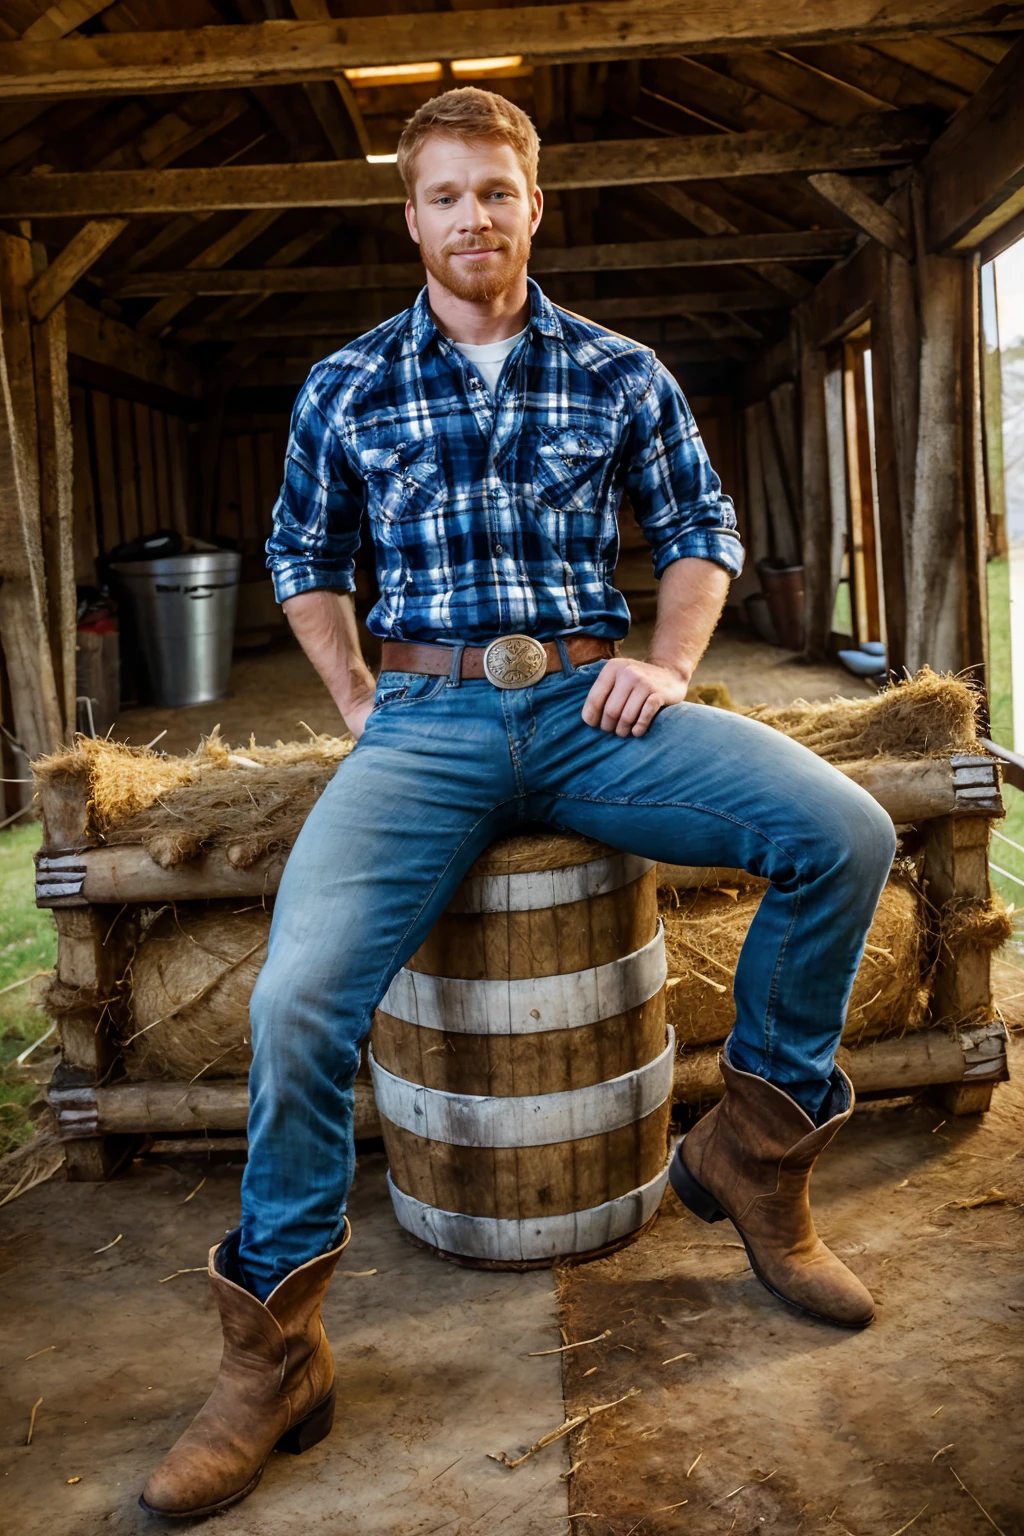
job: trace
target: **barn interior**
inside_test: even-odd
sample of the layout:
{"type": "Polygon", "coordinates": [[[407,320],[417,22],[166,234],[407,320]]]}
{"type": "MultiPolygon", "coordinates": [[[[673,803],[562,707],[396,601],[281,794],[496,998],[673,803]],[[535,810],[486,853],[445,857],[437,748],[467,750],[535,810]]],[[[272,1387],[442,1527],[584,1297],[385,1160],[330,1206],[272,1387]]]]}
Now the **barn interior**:
{"type": "MultiPolygon", "coordinates": [[[[963,0],[806,0],[505,5],[456,0],[0,0],[0,824],[23,817],[33,801],[27,766],[84,731],[185,753],[218,722],[234,743],[342,729],[277,608],[264,558],[296,394],[313,364],[413,301],[424,277],[406,229],[394,151],[405,120],[433,94],[475,84],[516,101],[538,126],[546,207],[529,266],[552,301],[649,346],[679,381],[736,512],[747,556],[703,671],[746,707],[845,694],[867,706],[881,674],[962,673],[977,685],[977,718],[945,755],[992,746],[988,562],[1006,554],[1006,513],[992,469],[999,411],[983,334],[982,269],[1024,234],[1024,6],[963,0]],[[161,530],[241,555],[231,696],[181,710],[154,704],[132,650],[113,633],[111,559],[161,530]],[[870,646],[883,658],[875,679],[850,676],[837,658],[870,646]]],[[[704,1228],[667,1197],[661,1218],[628,1250],[575,1269],[495,1276],[447,1266],[403,1242],[390,1220],[377,1128],[362,1139],[352,1262],[327,1321],[353,1344],[349,1427],[301,1465],[268,1471],[266,1496],[221,1518],[224,1531],[475,1532],[820,1536],[1013,1532],[1021,1514],[1014,1384],[1021,1363],[1019,1081],[953,1087],[903,1069],[904,1096],[889,1081],[820,1174],[834,1236],[875,1290],[889,1341],[881,1367],[877,1330],[840,1342],[769,1311],[726,1228],[704,1228]],[[511,1472],[494,1455],[527,1451],[564,1421],[566,1434],[511,1472]]],[[[218,1121],[213,1154],[156,1120],[146,1138],[70,1134],[73,1094],[109,1081],[114,1057],[98,1045],[105,1009],[72,1020],[64,999],[62,1053],[34,1070],[79,1072],[51,1100],[68,1134],[53,1165],[89,1182],[6,1188],[0,1269],[13,1382],[3,1460],[26,1532],[141,1531],[134,1484],[205,1391],[217,1350],[211,1313],[191,1347],[205,1248],[236,1209],[245,1121],[218,1121]]],[[[931,1023],[1007,1023],[1010,1061],[1019,1060],[1020,967],[991,953],[1010,925],[998,919],[999,938],[946,937],[931,1023]]],[[[946,859],[942,899],[991,903],[986,844],[993,818],[956,816],[955,768],[928,815],[904,814],[909,855],[946,859]],[[969,874],[959,830],[982,827],[969,874]]],[[[615,583],[627,597],[640,654],[658,601],[650,553],[625,502],[615,583]]],[[[372,554],[364,538],[357,571],[360,620],[376,600],[372,554]]],[[[90,910],[108,938],[118,907],[109,891],[90,910]]],[[[1002,780],[1024,789],[1024,764],[1003,753],[1002,780]]]]}

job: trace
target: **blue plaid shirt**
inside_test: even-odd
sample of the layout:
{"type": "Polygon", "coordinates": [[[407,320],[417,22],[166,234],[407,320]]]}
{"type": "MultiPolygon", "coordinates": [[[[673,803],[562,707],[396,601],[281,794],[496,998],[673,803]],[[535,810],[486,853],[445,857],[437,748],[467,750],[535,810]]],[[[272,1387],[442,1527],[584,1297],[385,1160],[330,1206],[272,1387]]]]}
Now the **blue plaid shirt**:
{"type": "Polygon", "coordinates": [[[656,574],[683,556],[709,559],[736,576],[743,563],[734,510],[708,460],[689,408],[676,382],[649,349],[552,305],[530,279],[531,315],[526,333],[506,360],[493,399],[478,372],[434,324],[424,288],[413,306],[315,366],[294,407],[283,485],[266,549],[278,601],[315,589],[354,591],[354,559],[363,518],[373,541],[380,597],[367,619],[370,631],[384,638],[482,644],[503,633],[524,632],[542,640],[580,632],[617,640],[629,631],[629,609],[611,583],[618,552],[617,510],[625,488],[654,556],[656,574]]]}

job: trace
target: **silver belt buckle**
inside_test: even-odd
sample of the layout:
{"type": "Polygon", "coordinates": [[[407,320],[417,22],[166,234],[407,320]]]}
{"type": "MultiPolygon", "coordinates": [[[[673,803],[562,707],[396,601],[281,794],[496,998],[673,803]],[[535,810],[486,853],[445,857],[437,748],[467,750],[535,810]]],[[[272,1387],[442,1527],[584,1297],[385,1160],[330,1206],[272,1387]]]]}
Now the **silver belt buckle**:
{"type": "Polygon", "coordinates": [[[505,690],[521,689],[532,685],[546,674],[548,659],[544,646],[534,638],[524,634],[515,634],[495,639],[484,649],[483,666],[486,678],[495,687],[505,690]]]}

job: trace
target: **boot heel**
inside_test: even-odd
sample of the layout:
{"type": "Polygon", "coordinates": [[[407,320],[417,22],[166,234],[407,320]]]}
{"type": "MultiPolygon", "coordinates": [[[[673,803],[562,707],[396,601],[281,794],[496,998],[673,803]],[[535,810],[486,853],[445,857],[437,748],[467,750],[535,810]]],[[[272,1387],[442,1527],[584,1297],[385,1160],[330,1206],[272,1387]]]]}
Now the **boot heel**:
{"type": "Polygon", "coordinates": [[[687,1168],[682,1157],[682,1140],[677,1148],[670,1165],[669,1178],[674,1191],[682,1203],[703,1221],[712,1223],[726,1218],[726,1212],[722,1210],[714,1198],[694,1177],[687,1168]]]}
{"type": "Polygon", "coordinates": [[[333,1385],[327,1397],[304,1418],[289,1428],[276,1444],[275,1449],[289,1454],[298,1455],[312,1448],[329,1434],[333,1426],[335,1402],[335,1389],[333,1385]]]}

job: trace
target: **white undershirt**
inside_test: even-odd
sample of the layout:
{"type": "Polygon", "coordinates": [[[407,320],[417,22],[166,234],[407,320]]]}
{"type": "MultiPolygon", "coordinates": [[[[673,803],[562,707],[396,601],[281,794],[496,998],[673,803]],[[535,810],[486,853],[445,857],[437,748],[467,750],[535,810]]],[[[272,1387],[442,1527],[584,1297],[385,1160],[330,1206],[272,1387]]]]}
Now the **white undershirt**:
{"type": "Polygon", "coordinates": [[[497,342],[480,345],[454,343],[456,347],[476,368],[483,378],[490,393],[494,395],[497,384],[505,359],[513,350],[526,332],[525,328],[517,334],[497,342]]]}

